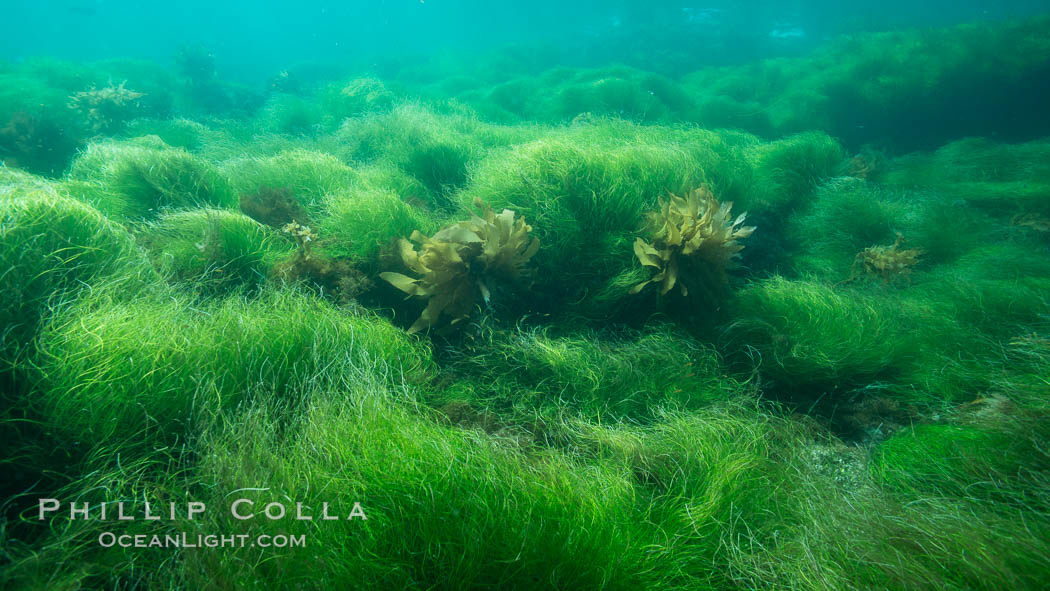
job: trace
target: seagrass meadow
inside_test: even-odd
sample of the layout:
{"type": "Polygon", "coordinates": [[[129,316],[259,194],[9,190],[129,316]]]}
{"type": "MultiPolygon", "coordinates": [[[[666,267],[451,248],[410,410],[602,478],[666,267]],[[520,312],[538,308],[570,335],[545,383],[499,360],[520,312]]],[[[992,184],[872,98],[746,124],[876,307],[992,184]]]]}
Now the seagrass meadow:
{"type": "MultiPolygon", "coordinates": [[[[239,40],[178,44],[158,58],[116,45],[76,54],[0,45],[0,188],[0,587],[33,590],[417,589],[706,590],[1045,590],[1050,553],[1050,20],[1038,12],[933,20],[912,12],[883,23],[818,28],[812,13],[772,27],[680,3],[615,2],[584,28],[566,15],[555,39],[516,37],[478,47],[433,44],[443,25],[512,26],[435,0],[388,16],[383,34],[422,35],[419,47],[381,46],[328,55],[307,44],[293,58],[241,57],[239,40]],[[431,10],[437,24],[396,20],[431,10]]],[[[127,14],[102,3],[54,3],[48,18],[132,33],[127,14]]],[[[554,17],[538,11],[521,28],[554,17]]]]}

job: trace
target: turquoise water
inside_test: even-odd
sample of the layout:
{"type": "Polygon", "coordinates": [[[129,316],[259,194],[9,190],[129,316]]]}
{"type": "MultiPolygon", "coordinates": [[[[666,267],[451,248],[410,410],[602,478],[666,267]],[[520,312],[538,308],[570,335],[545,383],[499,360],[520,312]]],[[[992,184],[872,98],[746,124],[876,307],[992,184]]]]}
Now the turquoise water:
{"type": "MultiPolygon", "coordinates": [[[[150,7],[98,0],[69,0],[37,3],[15,2],[4,12],[11,26],[0,43],[0,54],[10,61],[43,56],[79,59],[134,58],[168,62],[181,45],[200,44],[215,54],[222,75],[245,81],[304,62],[356,68],[374,65],[373,61],[400,57],[417,61],[430,59],[446,50],[492,51],[508,44],[543,45],[558,56],[547,59],[543,66],[624,63],[640,67],[658,62],[658,53],[675,53],[674,72],[685,72],[706,65],[732,63],[799,52],[836,35],[920,26],[939,26],[1036,14],[1046,10],[1046,3],[1034,0],[1005,2],[896,2],[851,6],[830,2],[646,2],[585,0],[578,2],[454,2],[448,1],[302,2],[292,6],[280,2],[234,3],[183,2],[150,7]]],[[[478,59],[474,52],[465,59],[478,59]]]]}

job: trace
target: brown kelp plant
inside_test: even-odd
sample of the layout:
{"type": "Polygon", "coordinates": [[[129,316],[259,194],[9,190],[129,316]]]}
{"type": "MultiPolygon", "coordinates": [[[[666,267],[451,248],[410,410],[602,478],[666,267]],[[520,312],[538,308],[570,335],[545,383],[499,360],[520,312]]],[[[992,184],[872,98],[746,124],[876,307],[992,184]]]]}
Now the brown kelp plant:
{"type": "Polygon", "coordinates": [[[422,276],[415,278],[389,271],[381,273],[380,277],[408,295],[427,299],[427,306],[407,331],[413,333],[435,326],[443,315],[450,317],[449,323],[453,325],[469,317],[480,300],[489,304],[495,282],[523,285],[528,277],[527,264],[540,248],[540,239],[529,236],[532,228],[508,208],[497,214],[479,199],[473,204],[482,210],[482,216],[472,215],[470,219],[447,227],[428,238],[416,230],[410,237],[411,242],[403,238],[398,242],[401,261],[411,271],[422,276]],[[418,251],[412,242],[419,245],[418,251]]]}
{"type": "Polygon", "coordinates": [[[897,233],[895,242],[888,246],[875,246],[867,248],[856,255],[851,270],[851,274],[846,282],[851,282],[865,276],[879,277],[885,284],[901,278],[907,279],[922,254],[922,249],[909,249],[901,248],[905,241],[902,233],[897,233]]]}
{"type": "Polygon", "coordinates": [[[650,279],[634,286],[630,293],[638,293],[650,284],[659,284],[661,295],[665,295],[677,285],[682,296],[687,296],[689,292],[685,282],[679,279],[683,266],[707,265],[715,278],[724,281],[726,270],[744,247],[739,241],[751,235],[757,227],[743,225],[747,213],[742,213],[734,219],[731,215],[732,202],[719,203],[706,185],[681,196],[671,194],[667,200],[660,200],[660,211],[649,213],[651,243],[638,236],[634,244],[634,252],[642,265],[655,271],[650,279]]]}

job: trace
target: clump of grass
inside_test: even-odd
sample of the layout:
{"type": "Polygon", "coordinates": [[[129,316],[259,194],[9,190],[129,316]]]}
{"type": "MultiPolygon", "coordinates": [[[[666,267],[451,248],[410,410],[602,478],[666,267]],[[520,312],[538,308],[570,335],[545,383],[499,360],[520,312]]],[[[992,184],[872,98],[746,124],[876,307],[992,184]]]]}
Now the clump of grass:
{"type": "Polygon", "coordinates": [[[313,135],[321,125],[323,117],[323,111],[314,102],[294,95],[286,94],[278,94],[271,97],[258,115],[261,128],[269,132],[293,135],[313,135]]]}
{"type": "Polygon", "coordinates": [[[343,120],[347,118],[369,113],[385,112],[394,107],[396,96],[380,79],[366,77],[351,79],[341,83],[329,85],[320,92],[320,101],[323,111],[331,126],[338,126],[343,120]]]}
{"type": "Polygon", "coordinates": [[[427,352],[392,325],[371,315],[340,312],[323,301],[291,290],[264,292],[251,301],[237,296],[196,307],[190,299],[173,294],[163,299],[145,299],[123,302],[101,296],[84,300],[51,323],[42,337],[38,362],[42,412],[58,434],[75,438],[84,445],[138,444],[192,433],[193,421],[224,409],[232,409],[250,390],[260,389],[294,402],[313,386],[343,384],[380,375],[391,381],[420,380],[429,363],[427,352]]]}
{"type": "Polygon", "coordinates": [[[245,215],[224,210],[205,209],[167,212],[139,231],[139,240],[149,253],[155,267],[167,278],[201,294],[210,295],[223,294],[238,288],[250,290],[257,289],[265,279],[276,260],[289,254],[293,249],[292,243],[245,215]]]}
{"type": "Polygon", "coordinates": [[[210,509],[195,521],[121,523],[120,533],[201,533],[305,535],[306,547],[272,548],[183,549],[175,568],[151,568],[155,554],[101,548],[94,541],[104,524],[96,521],[60,522],[41,554],[16,553],[9,573],[31,580],[41,576],[87,584],[125,583],[194,586],[206,581],[236,588],[325,588],[360,585],[406,587],[421,581],[436,585],[538,589],[554,584],[578,588],[720,589],[744,579],[740,551],[771,548],[795,539],[803,526],[777,510],[798,500],[785,485],[781,457],[796,449],[798,430],[745,406],[722,405],[689,415],[669,414],[651,426],[603,426],[584,421],[565,423],[567,445],[562,449],[529,449],[506,439],[437,424],[395,400],[404,394],[364,379],[339,392],[315,393],[299,419],[289,421],[283,403],[263,395],[242,408],[237,420],[217,421],[197,443],[199,461],[187,471],[162,455],[150,461],[127,460],[76,483],[77,500],[121,497],[180,502],[180,491],[189,490],[210,509]],[[256,514],[270,501],[282,502],[294,513],[298,501],[314,520],[235,520],[228,510],[234,488],[256,514]],[[369,519],[345,519],[358,501],[369,519]],[[340,520],[320,520],[323,502],[340,520]],[[60,565],[44,573],[42,558],[60,565]]]}
{"type": "Polygon", "coordinates": [[[157,136],[167,145],[194,153],[207,144],[226,140],[224,130],[211,127],[202,123],[185,118],[157,119],[140,118],[129,121],[122,135],[127,138],[134,138],[146,136],[157,136]]]}
{"type": "Polygon", "coordinates": [[[701,408],[713,402],[725,399],[743,390],[740,384],[723,374],[717,354],[713,350],[665,327],[626,337],[603,338],[589,332],[556,337],[545,330],[493,331],[453,357],[449,372],[460,380],[438,397],[440,403],[467,402],[514,421],[536,416],[551,420],[565,413],[602,421],[648,421],[664,412],[701,408]]]}
{"type": "Polygon", "coordinates": [[[43,320],[79,291],[97,281],[118,281],[130,292],[155,279],[147,262],[127,231],[90,206],[59,194],[45,186],[37,186],[0,196],[0,267],[3,279],[0,289],[0,324],[4,327],[0,341],[1,359],[6,363],[30,346],[43,320]]]}
{"type": "Polygon", "coordinates": [[[88,133],[74,110],[67,107],[72,93],[85,89],[83,72],[69,64],[50,60],[34,59],[0,71],[0,160],[6,167],[17,167],[36,174],[59,177],[65,172],[88,133]]]}
{"type": "MultiPolygon", "coordinates": [[[[323,572],[325,586],[357,585],[404,587],[422,581],[471,586],[544,585],[551,581],[579,588],[645,581],[644,556],[631,552],[631,539],[616,534],[631,527],[630,489],[617,474],[594,470],[581,473],[569,459],[551,455],[531,461],[513,451],[478,436],[421,420],[392,404],[366,382],[351,386],[350,395],[320,400],[310,409],[300,428],[283,437],[274,432],[269,419],[256,413],[213,442],[203,453],[202,476],[225,483],[267,481],[268,492],[245,494],[259,504],[288,495],[317,510],[323,500],[345,514],[356,501],[368,510],[368,521],[297,523],[288,531],[305,532],[316,547],[292,550],[276,560],[252,549],[238,550],[219,562],[197,553],[187,557],[193,573],[243,588],[258,588],[264,580],[284,586],[305,583],[323,572]],[[259,471],[263,465],[278,467],[275,471],[259,471]],[[309,473],[311,484],[295,474],[309,473]],[[234,565],[252,563],[249,570],[234,565]],[[606,559],[593,561],[596,552],[606,559]]],[[[248,531],[268,524],[236,523],[221,513],[211,527],[248,531]]]]}
{"type": "MultiPolygon", "coordinates": [[[[40,424],[33,405],[35,390],[30,374],[39,350],[38,341],[42,328],[63,311],[80,295],[106,289],[118,290],[128,295],[149,292],[158,279],[147,259],[124,228],[108,220],[97,210],[79,201],[63,196],[46,184],[21,178],[14,186],[0,185],[0,319],[0,455],[5,476],[0,493],[7,498],[32,490],[39,490],[70,478],[67,463],[72,448],[56,448],[50,433],[40,424]]],[[[4,509],[6,524],[10,509],[10,505],[4,509]]]]}
{"type": "Polygon", "coordinates": [[[312,215],[322,211],[329,196],[352,189],[358,181],[358,173],[334,156],[321,152],[300,149],[283,151],[273,156],[263,157],[238,158],[224,162],[221,168],[230,179],[236,195],[254,194],[262,187],[289,190],[294,198],[312,215]]]}
{"type": "Polygon", "coordinates": [[[689,588],[719,589],[729,587],[734,579],[733,555],[738,547],[773,545],[779,534],[793,526],[792,514],[781,510],[794,491],[783,461],[798,444],[800,431],[797,426],[758,411],[744,397],[727,404],[716,404],[684,414],[669,413],[652,425],[639,428],[626,423],[614,426],[573,423],[570,448],[584,457],[600,459],[631,475],[640,501],[661,540],[652,549],[662,564],[682,571],[680,576],[663,573],[674,584],[689,588]]]}
{"type": "MultiPolygon", "coordinates": [[[[0,567],[0,580],[8,587],[61,589],[134,587],[148,580],[159,581],[174,589],[185,588],[185,578],[174,565],[171,554],[145,553],[141,549],[119,547],[104,549],[99,542],[99,535],[111,528],[114,522],[99,519],[104,504],[109,517],[118,509],[118,503],[123,503],[125,514],[138,513],[135,520],[120,521],[124,534],[148,536],[180,535],[172,531],[168,521],[141,519],[147,502],[153,512],[172,503],[185,508],[190,462],[174,448],[155,448],[148,457],[134,457],[109,449],[93,455],[88,463],[98,468],[79,475],[69,466],[52,468],[68,479],[59,486],[30,493],[23,490],[12,491],[11,502],[19,511],[7,524],[18,524],[14,527],[6,527],[0,535],[8,552],[4,567],[0,567]],[[44,498],[59,498],[90,506],[90,519],[71,519],[67,509],[52,514],[43,520],[37,520],[37,496],[44,498]]],[[[40,449],[41,462],[55,463],[56,449],[40,449]]]]}
{"type": "Polygon", "coordinates": [[[286,188],[276,188],[261,186],[257,192],[248,194],[242,194],[239,199],[240,210],[256,221],[272,228],[282,228],[291,223],[309,222],[311,217],[304,207],[294,197],[291,190],[286,188]]]}
{"type": "Polygon", "coordinates": [[[1050,182],[1050,168],[1047,164],[1047,157],[1050,153],[1050,142],[1039,140],[1018,144],[1007,144],[980,137],[971,137],[946,144],[929,153],[918,152],[897,158],[890,163],[888,169],[880,178],[881,182],[905,186],[935,186],[953,183],[1032,181],[1039,182],[1050,182]]]}
{"type": "MultiPolygon", "coordinates": [[[[821,132],[807,132],[769,143],[747,142],[742,151],[748,162],[741,170],[748,172],[746,188],[734,201],[734,210],[748,213],[749,222],[760,229],[749,241],[749,247],[742,253],[742,263],[753,270],[773,270],[783,267],[793,253],[792,244],[788,222],[797,211],[806,209],[824,185],[831,182],[838,173],[844,158],[843,147],[835,140],[821,132]]],[[[813,228],[813,233],[818,240],[826,230],[813,228]]]]}
{"type": "Polygon", "coordinates": [[[382,249],[389,247],[399,238],[409,236],[416,230],[429,235],[437,229],[437,220],[423,211],[408,204],[393,190],[368,182],[350,191],[333,196],[327,207],[327,215],[319,221],[318,232],[325,242],[324,249],[331,254],[350,257],[356,262],[378,269],[379,255],[382,249]]]}
{"type": "Polygon", "coordinates": [[[497,208],[507,207],[527,217],[543,245],[534,260],[538,267],[537,304],[545,308],[596,316],[606,315],[627,299],[632,286],[621,278],[636,265],[632,246],[644,222],[646,212],[656,209],[658,200],[669,193],[682,194],[708,183],[718,200],[727,202],[746,187],[747,169],[737,148],[716,133],[644,128],[621,122],[604,122],[584,128],[577,128],[524,144],[483,162],[463,197],[477,197],[497,208]],[[600,303],[589,296],[601,292],[600,303]],[[617,295],[610,289],[623,287],[617,295]]]}
{"type": "Polygon", "coordinates": [[[395,168],[414,180],[414,186],[406,187],[401,197],[413,199],[433,210],[449,213],[458,205],[451,195],[467,184],[472,167],[491,148],[505,145],[522,132],[509,128],[502,128],[484,124],[471,117],[441,115],[419,105],[404,104],[389,113],[348,120],[337,133],[341,143],[347,146],[345,157],[350,160],[395,168]]]}
{"type": "Polygon", "coordinates": [[[199,157],[183,150],[170,147],[158,138],[148,136],[133,140],[96,143],[89,146],[73,163],[69,176],[74,180],[98,182],[102,190],[94,201],[100,210],[117,219],[138,219],[156,215],[162,208],[209,207],[230,207],[235,205],[234,194],[226,177],[213,166],[199,157]]]}
{"type": "MultiPolygon", "coordinates": [[[[1050,340],[1046,336],[1046,328],[1044,324],[1016,335],[1008,341],[1005,351],[1010,362],[1010,371],[1000,376],[993,391],[1006,397],[1013,405],[1041,416],[1050,410],[1050,385],[1043,377],[1050,368],[1050,340]]],[[[995,418],[1003,418],[1002,413],[998,413],[995,418]]],[[[1050,433],[1043,436],[1050,437],[1050,433]]]]}
{"type": "Polygon", "coordinates": [[[601,68],[553,68],[535,77],[517,77],[486,88],[461,93],[460,97],[488,117],[501,121],[515,122],[525,120],[558,123],[604,117],[611,117],[643,123],[670,123],[696,120],[696,106],[693,97],[675,81],[660,75],[624,66],[612,66],[601,68]]]}
{"type": "Polygon", "coordinates": [[[728,331],[733,341],[745,344],[748,351],[759,354],[759,366],[788,382],[791,378],[844,384],[849,380],[870,379],[886,369],[898,365],[908,354],[909,341],[900,338],[897,320],[880,299],[853,291],[837,290],[818,283],[773,278],[748,286],[737,294],[732,315],[736,319],[728,331]]]}
{"type": "Polygon", "coordinates": [[[924,424],[901,431],[879,446],[871,468],[875,477],[886,487],[895,490],[962,497],[1000,497],[1001,489],[1009,487],[1008,481],[1016,478],[1027,458],[1039,459],[1038,453],[1024,449],[1025,440],[1015,434],[971,426],[944,424],[924,424]]]}
{"type": "Polygon", "coordinates": [[[1035,214],[1045,219],[1050,211],[1043,196],[1050,190],[1050,167],[1046,163],[1050,157],[1050,143],[1040,140],[1018,144],[1004,144],[981,138],[969,138],[947,144],[930,153],[914,153],[892,160],[888,169],[880,178],[883,183],[905,187],[918,187],[938,192],[945,201],[965,203],[990,215],[1006,219],[1026,214],[1035,214]]]}
{"type": "MultiPolygon", "coordinates": [[[[59,113],[41,110],[38,114],[22,110],[5,117],[0,114],[0,164],[6,167],[18,167],[34,173],[49,175],[57,177],[64,173],[69,163],[82,143],[81,137],[74,127],[66,127],[59,113]]],[[[5,97],[0,96],[0,102],[5,97]]]]}
{"type": "Polygon", "coordinates": [[[693,119],[695,107],[689,94],[671,80],[655,74],[641,72],[622,67],[592,70],[581,70],[560,85],[553,93],[546,88],[539,94],[551,96],[547,104],[540,100],[540,107],[543,118],[550,121],[569,120],[581,114],[616,117],[639,122],[673,122],[693,119]]]}
{"type": "Polygon", "coordinates": [[[760,589],[839,589],[858,590],[876,588],[913,589],[944,588],[993,590],[1005,586],[1018,589],[1038,589],[1043,585],[1050,520],[1045,511],[1032,504],[1009,510],[975,499],[972,495],[928,494],[903,496],[883,490],[867,478],[865,458],[844,448],[824,445],[796,446],[782,467],[789,471],[790,492],[783,490],[775,510],[782,517],[771,542],[760,543],[752,536],[745,536],[729,551],[733,555],[728,571],[739,586],[760,589]]]}
{"type": "Polygon", "coordinates": [[[954,264],[936,270],[927,282],[915,287],[916,295],[924,298],[966,325],[991,336],[1003,338],[1015,335],[1028,327],[1041,326],[1050,310],[1046,295],[1050,285],[1050,263],[1044,246],[1002,243],[976,248],[958,259],[954,264]]]}
{"type": "Polygon", "coordinates": [[[761,143],[750,146],[746,151],[747,157],[754,167],[754,179],[751,189],[739,205],[766,214],[784,214],[801,205],[825,182],[839,173],[845,158],[845,151],[839,142],[822,132],[806,132],[768,143],[761,143]]]}
{"type": "Polygon", "coordinates": [[[951,313],[928,301],[887,292],[885,287],[857,288],[834,287],[810,281],[792,281],[776,277],[752,284],[739,292],[730,314],[734,319],[725,330],[725,343],[734,357],[772,382],[771,390],[784,400],[803,405],[820,403],[834,406],[850,396],[850,390],[869,387],[908,402],[935,408],[942,407],[946,401],[964,401],[973,398],[996,364],[988,355],[988,339],[965,329],[951,313]]]}
{"type": "Polygon", "coordinates": [[[537,77],[527,77],[510,80],[492,85],[483,89],[473,89],[461,95],[463,99],[467,100],[476,111],[487,120],[503,123],[517,123],[529,117],[530,112],[535,106],[534,98],[541,92],[546,89],[537,77]]]}
{"type": "Polygon", "coordinates": [[[833,282],[845,281],[850,275],[855,256],[866,248],[894,241],[895,231],[905,231],[901,227],[910,209],[875,186],[853,179],[843,179],[818,190],[809,207],[802,212],[790,217],[785,231],[793,256],[794,270],[801,275],[814,277],[833,282]]]}
{"type": "Polygon", "coordinates": [[[932,264],[952,263],[962,255],[979,247],[996,241],[1003,236],[1002,225],[996,223],[990,216],[973,208],[962,208],[947,195],[922,192],[918,193],[908,193],[906,198],[917,205],[913,213],[903,219],[898,219],[896,225],[900,226],[914,245],[921,245],[927,261],[932,264]]]}
{"type": "MultiPolygon", "coordinates": [[[[574,426],[574,452],[528,451],[508,441],[434,423],[391,401],[390,394],[368,382],[359,382],[345,393],[318,397],[295,428],[277,431],[273,417],[257,406],[204,442],[197,476],[209,492],[265,481],[265,489],[241,491],[259,507],[276,499],[295,499],[317,514],[323,501],[342,514],[340,521],[281,522],[233,520],[226,511],[216,511],[204,522],[185,524],[198,531],[218,530],[249,534],[281,532],[306,534],[309,545],[275,554],[256,548],[231,549],[223,554],[188,551],[183,572],[190,582],[209,580],[240,588],[308,586],[410,586],[422,580],[435,585],[530,589],[551,587],[626,589],[652,587],[671,589],[715,589],[726,584],[727,544],[744,531],[761,529],[775,516],[765,511],[779,479],[770,459],[773,441],[768,423],[752,423],[747,413],[716,409],[695,417],[674,416],[652,429],[574,426]],[[368,514],[368,521],[344,519],[356,501],[368,514]]],[[[209,494],[218,508],[230,502],[209,494]]]]}
{"type": "Polygon", "coordinates": [[[1001,241],[1012,233],[1006,220],[971,207],[961,207],[949,186],[935,184],[905,188],[899,184],[877,184],[850,177],[838,177],[821,186],[806,205],[788,217],[786,225],[787,250],[791,253],[791,265],[798,274],[836,282],[848,276],[853,257],[864,249],[894,241],[896,234],[901,234],[908,248],[917,248],[923,251],[921,269],[928,270],[951,264],[970,251],[1001,241]]]}
{"type": "Polygon", "coordinates": [[[442,200],[447,199],[446,194],[464,186],[467,180],[467,166],[472,157],[472,150],[466,145],[437,142],[417,147],[405,155],[404,159],[399,163],[404,171],[415,178],[443,205],[442,200]]]}
{"type": "Polygon", "coordinates": [[[55,195],[62,185],[60,182],[28,172],[18,168],[6,166],[0,166],[0,199],[11,199],[15,197],[35,195],[42,192],[49,195],[55,195]]]}

